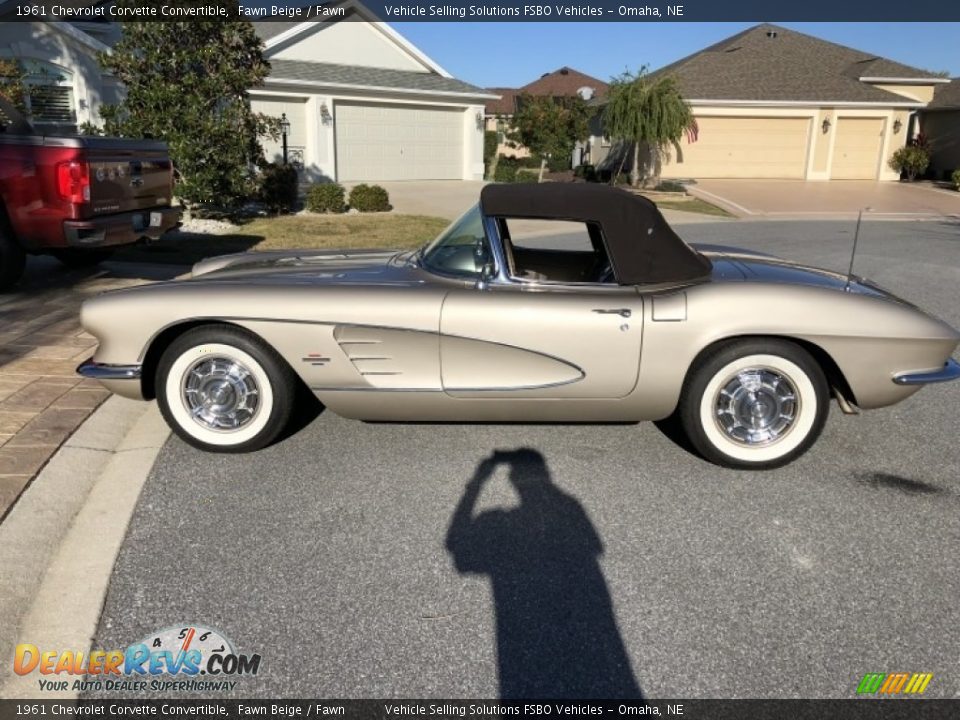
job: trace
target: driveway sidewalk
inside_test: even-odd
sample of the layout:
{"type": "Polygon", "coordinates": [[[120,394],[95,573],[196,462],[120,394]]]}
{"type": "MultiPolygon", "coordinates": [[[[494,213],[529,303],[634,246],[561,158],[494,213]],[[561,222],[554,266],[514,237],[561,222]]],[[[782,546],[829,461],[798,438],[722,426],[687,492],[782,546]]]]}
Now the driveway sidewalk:
{"type": "Polygon", "coordinates": [[[15,292],[0,295],[0,518],[4,517],[19,495],[61,445],[110,394],[97,382],[80,378],[75,372],[76,365],[93,353],[97,341],[79,326],[79,306],[84,299],[104,291],[171,276],[184,269],[176,266],[143,266],[126,263],[108,263],[105,267],[82,271],[68,271],[49,257],[29,260],[27,276],[15,292]]]}
{"type": "Polygon", "coordinates": [[[688,188],[692,194],[722,207],[744,219],[842,219],[856,216],[860,210],[869,208],[871,215],[884,219],[916,219],[960,216],[960,193],[928,183],[915,183],[856,181],[833,181],[815,182],[780,180],[701,180],[688,188]]]}

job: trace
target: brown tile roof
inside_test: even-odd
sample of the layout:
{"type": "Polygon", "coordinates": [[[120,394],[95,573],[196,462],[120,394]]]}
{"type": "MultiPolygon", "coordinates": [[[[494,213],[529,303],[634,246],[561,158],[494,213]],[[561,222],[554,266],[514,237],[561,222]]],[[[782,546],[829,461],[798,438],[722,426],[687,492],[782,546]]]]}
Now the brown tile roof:
{"type": "Polygon", "coordinates": [[[940,85],[936,88],[933,100],[927,106],[928,109],[960,109],[960,78],[953,78],[950,83],[940,85]]]}
{"type": "Polygon", "coordinates": [[[546,73],[536,80],[520,88],[486,88],[489,92],[501,95],[501,100],[488,102],[485,109],[488,115],[513,114],[516,110],[516,99],[523,93],[537,96],[566,97],[577,95],[581,88],[588,87],[594,91],[594,98],[603,97],[608,89],[608,84],[598,79],[568,67],[563,67],[555,71],[546,73]]]}
{"type": "Polygon", "coordinates": [[[544,74],[538,79],[520,88],[521,92],[537,96],[566,97],[577,95],[580,89],[586,87],[592,88],[595,96],[601,96],[605,94],[608,88],[608,84],[598,79],[568,67],[563,67],[555,71],[544,74]]]}
{"type": "Polygon", "coordinates": [[[891,77],[916,79],[936,77],[935,73],[912,67],[775,25],[761,23],[656,71],[655,76],[670,74],[677,78],[684,96],[690,100],[802,101],[821,102],[906,102],[906,98],[859,81],[859,77],[891,77]]]}
{"type": "Polygon", "coordinates": [[[491,100],[486,102],[485,107],[485,113],[488,115],[514,114],[516,106],[516,98],[519,93],[518,89],[508,88],[498,88],[486,88],[487,92],[501,96],[499,100],[491,100]]]}

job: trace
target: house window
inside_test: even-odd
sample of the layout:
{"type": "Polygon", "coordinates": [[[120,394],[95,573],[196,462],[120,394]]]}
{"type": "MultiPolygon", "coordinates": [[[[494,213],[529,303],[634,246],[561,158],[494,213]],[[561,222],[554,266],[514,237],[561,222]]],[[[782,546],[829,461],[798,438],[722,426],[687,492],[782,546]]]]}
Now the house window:
{"type": "Polygon", "coordinates": [[[71,72],[45,62],[29,60],[24,62],[26,72],[25,83],[29,89],[27,101],[30,118],[35,123],[76,124],[76,105],[74,96],[73,77],[71,72]]]}

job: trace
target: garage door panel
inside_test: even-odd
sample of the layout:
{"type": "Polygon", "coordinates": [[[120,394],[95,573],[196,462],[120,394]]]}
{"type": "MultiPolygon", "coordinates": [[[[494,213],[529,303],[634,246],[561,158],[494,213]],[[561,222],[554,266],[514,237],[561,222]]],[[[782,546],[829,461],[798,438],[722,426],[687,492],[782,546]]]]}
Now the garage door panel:
{"type": "Polygon", "coordinates": [[[335,108],[337,174],[340,181],[377,181],[431,179],[460,179],[463,174],[463,111],[455,109],[380,104],[336,103],[335,108]]]}
{"type": "Polygon", "coordinates": [[[699,131],[696,143],[681,141],[679,154],[669,167],[670,175],[699,178],[805,178],[811,120],[807,118],[778,118],[705,116],[697,118],[699,131]]]}
{"type": "Polygon", "coordinates": [[[846,118],[842,117],[837,120],[831,175],[831,179],[877,179],[885,122],[884,118],[846,118]]]}

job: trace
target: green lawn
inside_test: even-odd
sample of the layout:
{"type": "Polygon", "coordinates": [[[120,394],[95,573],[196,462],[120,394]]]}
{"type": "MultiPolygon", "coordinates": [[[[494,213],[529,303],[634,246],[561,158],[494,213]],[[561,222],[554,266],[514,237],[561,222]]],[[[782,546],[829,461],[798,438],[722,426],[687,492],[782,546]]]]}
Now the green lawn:
{"type": "Polygon", "coordinates": [[[346,215],[291,215],[256,219],[236,225],[236,231],[225,235],[205,234],[171,233],[155,243],[124,248],[114,255],[116,260],[134,262],[155,262],[171,264],[192,264],[206,257],[225,254],[259,250],[292,249],[387,248],[400,249],[418,247],[437,236],[450,222],[439,217],[378,213],[346,215]]]}
{"type": "Polygon", "coordinates": [[[734,217],[732,214],[717,206],[709,203],[698,198],[692,198],[688,200],[660,200],[656,201],[656,205],[660,208],[723,217],[734,217]]]}

